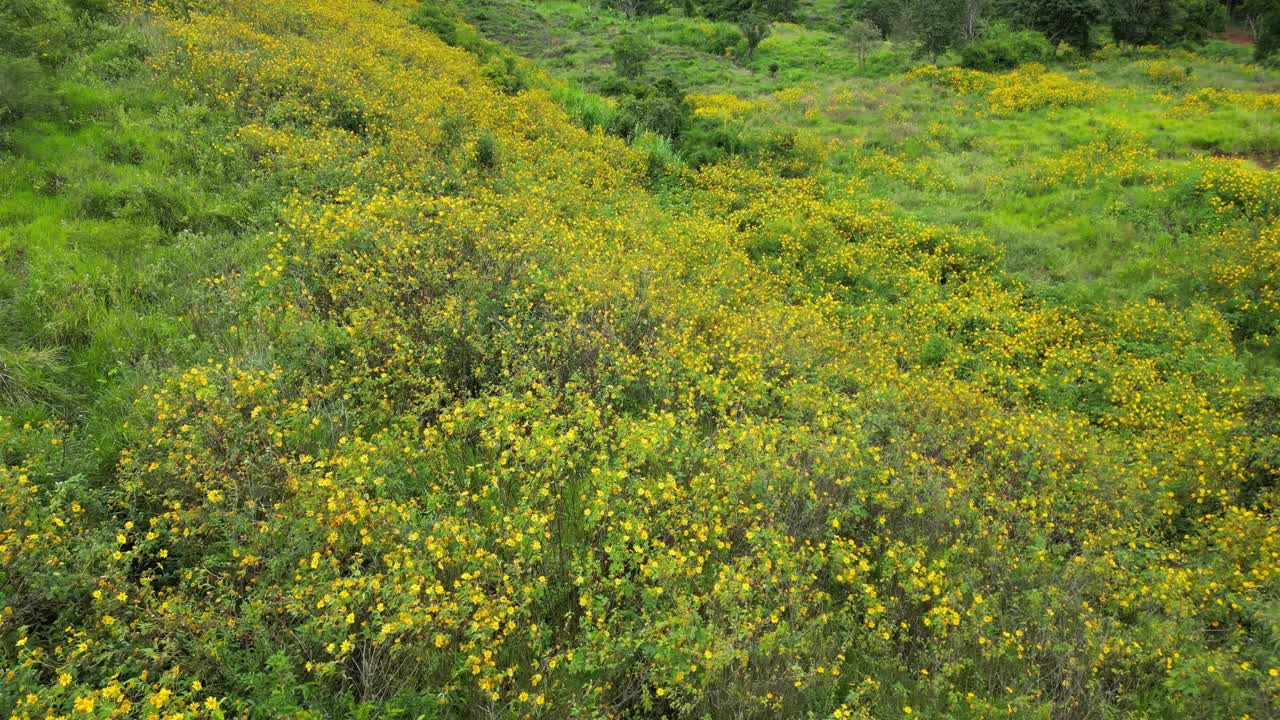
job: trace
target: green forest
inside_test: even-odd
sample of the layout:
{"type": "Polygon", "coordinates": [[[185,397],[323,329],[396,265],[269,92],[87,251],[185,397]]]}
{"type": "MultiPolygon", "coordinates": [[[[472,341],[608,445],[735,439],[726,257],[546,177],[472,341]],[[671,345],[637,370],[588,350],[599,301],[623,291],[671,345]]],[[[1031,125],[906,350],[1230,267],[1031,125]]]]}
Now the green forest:
{"type": "Polygon", "coordinates": [[[302,718],[713,720],[1159,720],[1280,718],[1280,93],[1279,0],[0,0],[0,717],[8,720],[302,718]]]}

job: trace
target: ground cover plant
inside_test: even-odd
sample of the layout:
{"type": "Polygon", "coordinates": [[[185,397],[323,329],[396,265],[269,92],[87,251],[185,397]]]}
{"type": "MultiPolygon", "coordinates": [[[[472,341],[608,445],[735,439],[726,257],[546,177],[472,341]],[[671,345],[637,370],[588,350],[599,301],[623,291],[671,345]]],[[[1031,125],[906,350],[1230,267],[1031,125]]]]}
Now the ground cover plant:
{"type": "MultiPolygon", "coordinates": [[[[736,4],[683,8],[488,1],[461,8],[430,3],[215,0],[105,4],[27,0],[6,10],[0,71],[0,176],[15,189],[0,202],[0,706],[4,717],[827,718],[1267,718],[1280,712],[1280,540],[1274,517],[1280,456],[1277,362],[1280,184],[1273,168],[1280,103],[1270,71],[1228,46],[1057,49],[1009,68],[962,68],[963,54],[891,33],[868,50],[832,48],[834,4],[744,8],[771,23],[754,53],[734,38],[736,4]],[[826,66],[786,62],[821,54],[826,66]]],[[[981,58],[1007,57],[1004,36],[992,29],[981,58]]]]}

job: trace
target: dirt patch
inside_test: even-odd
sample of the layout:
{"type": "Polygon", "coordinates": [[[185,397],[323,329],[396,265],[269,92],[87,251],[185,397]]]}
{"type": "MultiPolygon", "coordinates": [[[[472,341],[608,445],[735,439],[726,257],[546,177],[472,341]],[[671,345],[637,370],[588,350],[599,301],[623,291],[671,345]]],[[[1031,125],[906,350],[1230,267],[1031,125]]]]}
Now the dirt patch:
{"type": "Polygon", "coordinates": [[[1280,152],[1242,153],[1235,153],[1214,149],[1209,151],[1213,157],[1220,158],[1240,159],[1250,161],[1264,169],[1271,170],[1280,165],[1280,152]]]}
{"type": "Polygon", "coordinates": [[[1249,46],[1253,46],[1255,43],[1251,34],[1247,28],[1241,27],[1232,27],[1221,33],[1217,33],[1211,34],[1214,38],[1235,44],[1249,46]]]}

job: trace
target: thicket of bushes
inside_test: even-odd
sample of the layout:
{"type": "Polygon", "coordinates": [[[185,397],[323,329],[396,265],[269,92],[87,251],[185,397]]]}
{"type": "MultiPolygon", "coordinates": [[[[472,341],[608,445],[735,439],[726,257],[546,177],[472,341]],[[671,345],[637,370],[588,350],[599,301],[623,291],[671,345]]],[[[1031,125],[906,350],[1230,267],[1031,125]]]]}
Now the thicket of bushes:
{"type": "Polygon", "coordinates": [[[1054,48],[1042,34],[1033,30],[1014,31],[1005,26],[989,30],[983,39],[964,45],[960,50],[961,64],[965,67],[990,72],[1011,70],[1023,64],[1051,62],[1054,58],[1054,48]]]}
{"type": "Polygon", "coordinates": [[[530,87],[534,84],[529,67],[515,54],[500,44],[483,37],[470,25],[464,22],[450,5],[440,0],[427,0],[420,3],[410,17],[410,22],[431,32],[445,42],[466,50],[482,60],[484,74],[493,83],[508,93],[517,93],[530,87]]]}

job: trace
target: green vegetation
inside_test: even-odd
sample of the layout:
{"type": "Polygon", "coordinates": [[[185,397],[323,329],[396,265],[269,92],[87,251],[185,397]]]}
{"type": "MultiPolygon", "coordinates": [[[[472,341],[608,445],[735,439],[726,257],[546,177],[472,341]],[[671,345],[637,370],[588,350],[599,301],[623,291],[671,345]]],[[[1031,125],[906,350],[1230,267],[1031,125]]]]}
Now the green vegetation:
{"type": "Polygon", "coordinates": [[[990,29],[982,39],[965,45],[960,51],[961,63],[964,67],[990,72],[1013,70],[1021,64],[1051,62],[1055,57],[1054,49],[1044,35],[1032,30],[1013,31],[1003,26],[990,29]]]}
{"type": "Polygon", "coordinates": [[[11,718],[766,718],[1264,718],[1280,715],[1280,95],[1269,60],[1268,2],[1215,2],[710,0],[689,2],[205,0],[156,1],[14,0],[0,9],[0,182],[12,190],[0,199],[0,717],[11,718]],[[1254,47],[1201,37],[1219,19],[1254,29],[1254,47]]]}
{"type": "MultiPolygon", "coordinates": [[[[620,122],[605,119],[613,110],[595,103],[591,112],[570,111],[630,139],[645,128],[667,137],[683,165],[697,167],[734,156],[769,160],[790,154],[793,168],[813,167],[816,145],[836,143],[826,162],[827,169],[865,181],[865,189],[927,222],[977,230],[1005,247],[1003,267],[1042,299],[1075,307],[1155,297],[1169,303],[1207,299],[1201,270],[1216,252],[1197,193],[1198,157],[1237,156],[1270,168],[1280,156],[1273,105],[1265,101],[1278,82],[1250,62],[1250,49],[1214,41],[1196,51],[1104,48],[1087,64],[1073,48],[1055,48],[1044,36],[1062,39],[1107,33],[1103,15],[1087,15],[1069,2],[1019,5],[1007,15],[1044,30],[1043,34],[995,21],[946,61],[993,73],[1036,62],[1058,63],[1069,75],[1107,89],[1103,98],[1042,114],[992,113],[981,97],[959,98],[901,78],[916,52],[898,14],[886,22],[886,10],[868,2],[854,10],[801,6],[794,15],[823,21],[776,25],[754,59],[740,36],[734,41],[731,26],[681,14],[646,15],[632,20],[579,3],[489,0],[468,11],[469,19],[497,39],[516,13],[558,40],[553,48],[525,49],[574,86],[619,93],[612,68],[589,49],[602,38],[618,37],[644,46],[645,76],[689,91],[699,111],[683,122],[673,105],[645,114],[635,100],[624,96],[620,122]],[[1049,166],[1083,154],[1096,141],[1107,145],[1111,154],[1093,159],[1107,164],[1123,151],[1145,153],[1168,179],[1152,187],[1128,177],[1051,186],[1039,179],[1049,166]],[[858,14],[885,22],[896,42],[871,42],[858,14]],[[1219,90],[1261,92],[1261,104],[1210,98],[1219,90]],[[727,95],[746,101],[737,107],[716,107],[727,95]],[[663,59],[678,54],[694,59],[676,64],[663,59]],[[858,41],[844,35],[860,25],[864,28],[858,41]]],[[[1276,355],[1267,346],[1250,344],[1250,360],[1269,378],[1276,355]]],[[[946,17],[938,8],[906,9],[946,17]]],[[[1177,32],[1174,22],[1160,32],[1177,32]]]]}
{"type": "Polygon", "coordinates": [[[241,261],[259,258],[264,246],[253,235],[271,221],[268,208],[278,191],[274,179],[251,177],[250,168],[212,150],[232,127],[227,116],[184,101],[176,92],[151,78],[144,64],[150,45],[136,25],[109,23],[88,6],[26,1],[10,4],[6,56],[0,58],[3,111],[0,181],[9,190],[0,201],[0,386],[9,422],[55,427],[68,444],[60,460],[71,475],[102,480],[131,436],[128,423],[139,387],[165,370],[227,349],[211,344],[208,331],[230,317],[211,300],[218,295],[207,281],[234,275],[241,261]]]}

